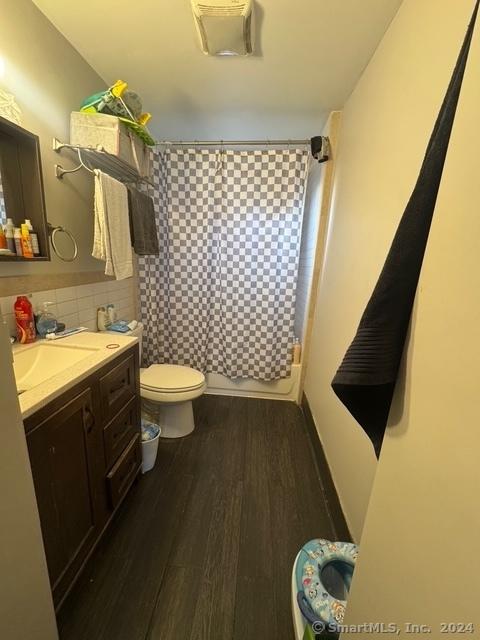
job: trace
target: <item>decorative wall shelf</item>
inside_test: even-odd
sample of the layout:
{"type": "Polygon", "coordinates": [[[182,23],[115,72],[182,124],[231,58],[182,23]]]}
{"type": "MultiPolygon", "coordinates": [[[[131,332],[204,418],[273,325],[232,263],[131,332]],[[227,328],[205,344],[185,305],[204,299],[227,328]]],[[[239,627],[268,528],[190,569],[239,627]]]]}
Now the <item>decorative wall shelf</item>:
{"type": "Polygon", "coordinates": [[[64,148],[69,149],[77,154],[79,162],[78,166],[71,169],[65,169],[59,164],[55,164],[55,174],[57,178],[61,179],[64,175],[76,172],[83,168],[92,173],[97,169],[106,173],[116,179],[124,183],[143,183],[153,186],[153,183],[148,179],[139,175],[135,169],[119,158],[105,151],[100,146],[96,149],[81,147],[64,143],[55,138],[53,140],[53,147],[54,151],[59,152],[64,148]]]}

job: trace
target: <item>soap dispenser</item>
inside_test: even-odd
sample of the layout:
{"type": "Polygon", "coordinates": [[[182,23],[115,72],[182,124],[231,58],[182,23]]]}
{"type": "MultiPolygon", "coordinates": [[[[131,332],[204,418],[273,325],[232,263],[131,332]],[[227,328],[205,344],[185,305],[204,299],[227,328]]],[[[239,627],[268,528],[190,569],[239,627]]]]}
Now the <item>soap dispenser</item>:
{"type": "Polygon", "coordinates": [[[58,326],[57,320],[53,313],[48,310],[48,307],[55,303],[49,302],[44,302],[41,307],[37,319],[36,325],[39,336],[43,338],[45,337],[47,333],[56,333],[58,326]]]}

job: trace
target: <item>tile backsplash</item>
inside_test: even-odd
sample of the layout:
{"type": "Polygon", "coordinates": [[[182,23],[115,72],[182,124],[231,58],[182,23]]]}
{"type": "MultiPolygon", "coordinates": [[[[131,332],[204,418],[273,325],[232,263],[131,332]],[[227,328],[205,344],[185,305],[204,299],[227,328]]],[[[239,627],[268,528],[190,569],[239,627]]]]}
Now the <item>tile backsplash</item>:
{"type": "Polygon", "coordinates": [[[50,302],[54,303],[49,309],[68,329],[83,325],[93,331],[97,331],[97,324],[96,320],[98,307],[114,303],[117,313],[118,319],[131,320],[135,318],[134,279],[130,278],[125,280],[115,281],[106,281],[48,290],[31,293],[21,292],[15,295],[0,298],[0,306],[4,320],[8,325],[10,335],[15,335],[15,320],[13,306],[18,295],[28,295],[35,313],[43,302],[50,302]]]}

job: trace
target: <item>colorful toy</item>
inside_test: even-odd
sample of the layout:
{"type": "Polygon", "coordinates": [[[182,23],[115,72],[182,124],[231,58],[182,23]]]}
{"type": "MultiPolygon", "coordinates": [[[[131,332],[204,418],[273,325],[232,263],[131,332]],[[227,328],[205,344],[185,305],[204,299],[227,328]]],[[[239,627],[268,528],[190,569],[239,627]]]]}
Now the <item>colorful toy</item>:
{"type": "Polygon", "coordinates": [[[132,91],[128,90],[128,84],[122,80],[118,80],[117,82],[106,90],[92,95],[85,99],[82,103],[80,111],[88,113],[102,113],[116,116],[128,127],[136,133],[146,144],[151,146],[155,144],[155,140],[153,139],[146,126],[151,117],[151,113],[142,113],[142,103],[138,94],[132,91]]]}

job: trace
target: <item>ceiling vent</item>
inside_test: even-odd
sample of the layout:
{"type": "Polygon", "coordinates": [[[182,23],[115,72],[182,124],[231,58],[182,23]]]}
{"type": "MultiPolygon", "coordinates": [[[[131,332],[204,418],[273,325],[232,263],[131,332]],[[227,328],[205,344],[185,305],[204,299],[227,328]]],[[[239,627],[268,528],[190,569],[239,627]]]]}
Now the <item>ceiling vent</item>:
{"type": "Polygon", "coordinates": [[[206,55],[219,56],[244,56],[252,54],[252,18],[253,0],[191,0],[193,12],[203,51],[206,55]]]}

